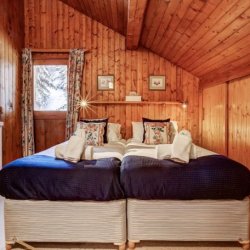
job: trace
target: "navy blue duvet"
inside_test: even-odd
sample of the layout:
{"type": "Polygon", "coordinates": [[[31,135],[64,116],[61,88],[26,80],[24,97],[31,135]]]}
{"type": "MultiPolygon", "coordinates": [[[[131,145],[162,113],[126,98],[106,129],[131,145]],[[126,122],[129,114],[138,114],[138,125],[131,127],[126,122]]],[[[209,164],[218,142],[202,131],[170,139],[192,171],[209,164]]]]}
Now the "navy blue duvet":
{"type": "Polygon", "coordinates": [[[181,164],[173,162],[169,160],[159,160],[151,158],[135,156],[128,156],[123,159],[121,167],[121,183],[126,197],[145,200],[154,199],[179,199],[183,200],[198,199],[242,199],[250,194],[250,171],[241,164],[220,155],[212,155],[210,156],[204,156],[192,161],[188,164],[181,164]]]}
{"type": "Polygon", "coordinates": [[[68,162],[62,160],[58,160],[53,157],[37,155],[21,158],[14,161],[5,166],[0,172],[0,195],[12,199],[51,200],[71,200],[75,201],[86,200],[104,201],[115,200],[125,198],[120,184],[119,178],[120,172],[120,160],[113,158],[108,158],[99,160],[83,161],[76,164],[68,162]]]}

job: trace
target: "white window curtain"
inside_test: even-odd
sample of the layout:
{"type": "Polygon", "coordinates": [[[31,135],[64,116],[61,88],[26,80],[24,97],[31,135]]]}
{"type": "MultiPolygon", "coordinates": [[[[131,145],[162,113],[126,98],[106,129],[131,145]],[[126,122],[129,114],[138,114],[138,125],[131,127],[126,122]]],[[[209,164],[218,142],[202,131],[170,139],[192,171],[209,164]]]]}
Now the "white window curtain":
{"type": "Polygon", "coordinates": [[[31,50],[27,48],[23,50],[22,55],[22,81],[23,79],[22,86],[22,144],[23,156],[28,156],[34,154],[35,150],[34,141],[34,132],[33,109],[33,98],[32,83],[33,85],[32,78],[32,55],[31,50]]]}
{"type": "Polygon", "coordinates": [[[66,139],[70,138],[70,137],[73,133],[75,131],[76,125],[78,120],[79,110],[77,106],[80,100],[80,92],[82,81],[83,76],[84,58],[84,50],[80,49],[72,49],[74,50],[70,50],[69,58],[68,83],[68,106],[66,120],[66,139]]]}

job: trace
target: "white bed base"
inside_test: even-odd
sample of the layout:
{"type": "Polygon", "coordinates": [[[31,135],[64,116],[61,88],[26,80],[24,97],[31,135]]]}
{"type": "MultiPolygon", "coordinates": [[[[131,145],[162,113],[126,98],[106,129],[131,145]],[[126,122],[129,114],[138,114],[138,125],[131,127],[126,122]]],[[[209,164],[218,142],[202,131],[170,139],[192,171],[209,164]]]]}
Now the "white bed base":
{"type": "Polygon", "coordinates": [[[19,242],[77,242],[113,243],[119,246],[119,249],[125,249],[126,237],[126,200],[110,201],[106,202],[84,201],[75,202],[63,201],[43,201],[15,200],[5,199],[5,222],[6,242],[10,243],[19,242]]]}
{"type": "Polygon", "coordinates": [[[241,201],[235,200],[190,200],[186,201],[176,200],[145,200],[127,199],[127,220],[129,248],[132,249],[135,247],[135,243],[146,240],[163,241],[237,241],[241,243],[244,249],[249,249],[249,197],[241,201]]]}

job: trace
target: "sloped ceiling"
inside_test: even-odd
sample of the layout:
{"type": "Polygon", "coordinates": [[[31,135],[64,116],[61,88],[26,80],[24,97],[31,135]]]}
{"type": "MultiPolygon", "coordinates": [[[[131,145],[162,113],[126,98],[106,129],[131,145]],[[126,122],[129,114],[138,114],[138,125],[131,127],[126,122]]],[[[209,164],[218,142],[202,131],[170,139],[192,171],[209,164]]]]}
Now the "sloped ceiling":
{"type": "Polygon", "coordinates": [[[208,83],[218,81],[224,81],[250,74],[250,0],[141,0],[62,0],[62,1],[103,24],[126,36],[127,36],[127,49],[135,49],[139,46],[145,47],[159,55],[180,66],[200,78],[202,83],[208,83]]]}
{"type": "Polygon", "coordinates": [[[124,35],[126,35],[127,18],[128,4],[128,0],[60,0],[65,3],[86,15],[108,27],[124,35]]]}

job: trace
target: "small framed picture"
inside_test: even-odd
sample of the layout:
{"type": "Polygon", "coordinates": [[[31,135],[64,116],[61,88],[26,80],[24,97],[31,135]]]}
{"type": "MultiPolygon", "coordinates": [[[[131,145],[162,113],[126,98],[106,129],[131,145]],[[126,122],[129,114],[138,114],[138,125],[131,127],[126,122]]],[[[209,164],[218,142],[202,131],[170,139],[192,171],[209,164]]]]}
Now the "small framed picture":
{"type": "Polygon", "coordinates": [[[150,76],[149,79],[149,90],[164,90],[166,89],[165,76],[150,76]]]}
{"type": "Polygon", "coordinates": [[[114,76],[112,75],[98,75],[97,80],[97,86],[98,90],[102,91],[107,90],[114,90],[114,76]]]}

